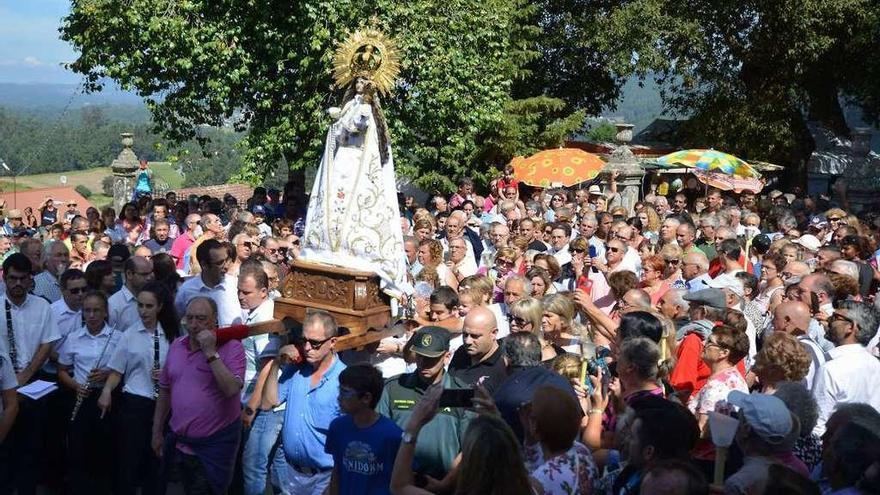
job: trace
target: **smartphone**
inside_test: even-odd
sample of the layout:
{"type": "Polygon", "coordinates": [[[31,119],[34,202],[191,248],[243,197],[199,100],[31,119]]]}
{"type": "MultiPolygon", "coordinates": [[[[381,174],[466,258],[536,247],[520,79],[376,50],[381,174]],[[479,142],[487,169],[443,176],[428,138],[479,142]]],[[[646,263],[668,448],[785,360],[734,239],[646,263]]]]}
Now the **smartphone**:
{"type": "Polygon", "coordinates": [[[472,399],[474,398],[475,393],[475,389],[444,389],[439,400],[439,407],[457,407],[468,408],[473,407],[472,399]]]}
{"type": "MultiPolygon", "coordinates": [[[[597,253],[596,249],[594,245],[590,244],[588,248],[588,252],[591,259],[597,257],[597,253]]],[[[593,273],[598,273],[598,269],[594,266],[590,266],[593,273]]]]}
{"type": "Polygon", "coordinates": [[[577,289],[582,291],[587,294],[591,294],[592,287],[593,283],[590,279],[585,276],[583,276],[578,279],[577,284],[577,289]]]}

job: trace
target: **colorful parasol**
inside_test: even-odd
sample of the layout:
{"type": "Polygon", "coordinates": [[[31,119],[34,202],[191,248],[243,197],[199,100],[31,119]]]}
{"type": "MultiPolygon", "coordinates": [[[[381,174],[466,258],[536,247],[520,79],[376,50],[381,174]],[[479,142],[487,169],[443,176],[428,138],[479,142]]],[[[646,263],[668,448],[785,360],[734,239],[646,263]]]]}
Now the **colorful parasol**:
{"type": "Polygon", "coordinates": [[[595,178],[604,169],[605,163],[599,156],[574,148],[560,148],[541,151],[527,158],[516,157],[510,162],[514,169],[514,176],[519,180],[529,185],[540,187],[572,186],[595,178]]]}
{"type": "Polygon", "coordinates": [[[746,162],[738,157],[722,152],[710,149],[689,149],[668,154],[656,159],[657,163],[664,166],[680,166],[699,169],[708,172],[715,172],[747,178],[760,178],[761,174],[746,162]]]}
{"type": "Polygon", "coordinates": [[[739,193],[746,191],[750,191],[754,193],[760,193],[766,183],[761,179],[751,177],[747,178],[715,172],[707,172],[697,169],[693,169],[693,173],[698,180],[704,184],[725,191],[732,191],[739,193]]]}

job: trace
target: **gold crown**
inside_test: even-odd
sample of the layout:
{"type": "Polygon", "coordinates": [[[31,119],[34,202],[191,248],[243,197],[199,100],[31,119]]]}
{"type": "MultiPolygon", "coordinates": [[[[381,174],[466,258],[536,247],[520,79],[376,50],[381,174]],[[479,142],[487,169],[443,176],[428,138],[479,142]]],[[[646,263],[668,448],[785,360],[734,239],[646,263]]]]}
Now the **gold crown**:
{"type": "Polygon", "coordinates": [[[336,50],[333,60],[335,82],[337,87],[344,88],[358,78],[365,78],[371,80],[382,95],[387,95],[393,86],[400,69],[399,57],[393,40],[386,36],[382,32],[372,28],[366,28],[350,33],[344,42],[340,43],[336,50]]]}

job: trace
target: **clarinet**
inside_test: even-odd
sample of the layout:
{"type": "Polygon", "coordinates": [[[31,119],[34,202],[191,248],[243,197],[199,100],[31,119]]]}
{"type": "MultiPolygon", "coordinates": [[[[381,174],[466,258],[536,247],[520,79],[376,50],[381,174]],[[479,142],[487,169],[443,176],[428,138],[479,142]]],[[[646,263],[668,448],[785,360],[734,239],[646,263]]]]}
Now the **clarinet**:
{"type": "MultiPolygon", "coordinates": [[[[83,402],[89,390],[93,384],[90,380],[87,379],[86,383],[82,385],[77,396],[76,401],[71,413],[70,422],[74,421],[83,402]]],[[[114,333],[116,329],[113,329],[108,337],[98,358],[95,365],[97,369],[103,358],[114,333]]]]}

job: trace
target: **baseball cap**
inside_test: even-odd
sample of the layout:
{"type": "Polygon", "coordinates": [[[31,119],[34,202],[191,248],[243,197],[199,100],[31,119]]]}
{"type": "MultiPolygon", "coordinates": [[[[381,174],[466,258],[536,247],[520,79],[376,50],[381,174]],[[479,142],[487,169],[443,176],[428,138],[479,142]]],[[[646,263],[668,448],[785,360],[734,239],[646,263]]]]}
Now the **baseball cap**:
{"type": "Polygon", "coordinates": [[[742,281],[738,279],[734,274],[724,273],[710,280],[708,284],[710,288],[721,289],[727,289],[739,296],[744,297],[744,289],[742,281]]]}
{"type": "Polygon", "coordinates": [[[793,426],[792,415],[783,401],[772,395],[755,393],[751,394],[734,390],[728,394],[727,401],[740,409],[740,414],[748,425],[764,440],[772,444],[783,444],[792,432],[793,426]]]}
{"type": "Polygon", "coordinates": [[[725,293],[721,289],[713,288],[708,288],[687,293],[682,296],[683,299],[695,304],[713,307],[719,309],[723,309],[727,308],[725,293]]]}
{"type": "Polygon", "coordinates": [[[118,262],[119,261],[125,261],[132,255],[128,247],[122,244],[114,244],[109,248],[107,256],[108,260],[114,261],[114,258],[119,258],[118,262]]]}
{"type": "Polygon", "coordinates": [[[265,217],[265,208],[261,205],[256,205],[252,207],[252,211],[251,212],[255,215],[264,215],[265,217]]]}
{"type": "Polygon", "coordinates": [[[444,328],[437,326],[425,326],[420,329],[413,335],[411,349],[416,354],[431,358],[441,356],[449,350],[450,335],[449,331],[444,328]]]}
{"type": "Polygon", "coordinates": [[[588,194],[593,195],[600,195],[602,194],[601,190],[599,186],[594,184],[594,185],[589,186],[588,190],[588,194]]]}
{"type": "Polygon", "coordinates": [[[805,234],[799,238],[792,241],[794,243],[800,245],[806,249],[811,252],[816,252],[822,244],[820,240],[816,237],[810,234],[805,234]]]}

